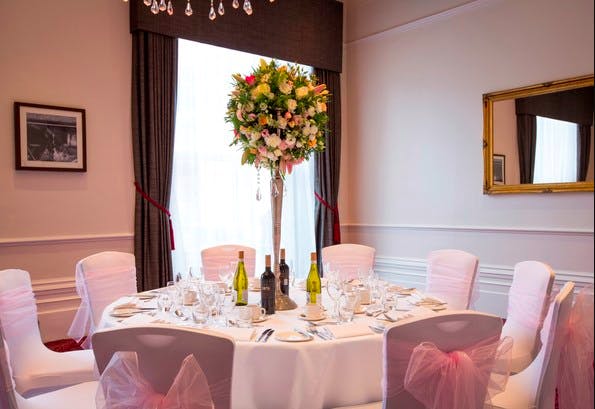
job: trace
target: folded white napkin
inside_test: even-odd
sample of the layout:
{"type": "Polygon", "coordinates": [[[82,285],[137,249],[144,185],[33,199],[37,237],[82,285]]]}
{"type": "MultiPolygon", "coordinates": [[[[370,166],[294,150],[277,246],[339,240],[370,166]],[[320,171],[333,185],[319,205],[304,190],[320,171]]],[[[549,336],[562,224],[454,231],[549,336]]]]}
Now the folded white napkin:
{"type": "Polygon", "coordinates": [[[370,329],[368,325],[363,324],[359,323],[347,323],[349,324],[336,325],[332,325],[324,326],[328,331],[332,333],[334,337],[338,339],[343,338],[353,337],[374,334],[374,332],[370,329]]]}
{"type": "Polygon", "coordinates": [[[127,318],[123,319],[121,323],[124,325],[140,325],[157,322],[158,320],[155,316],[139,313],[141,314],[135,314],[127,318]]]}
{"type": "Polygon", "coordinates": [[[118,300],[118,302],[113,307],[113,309],[129,308],[133,308],[137,307],[137,303],[135,298],[131,297],[123,297],[118,300]]]}
{"type": "Polygon", "coordinates": [[[395,311],[393,310],[386,313],[387,316],[396,321],[404,319],[413,317],[417,317],[430,316],[436,314],[436,312],[428,308],[424,307],[415,307],[408,311],[395,311]]]}
{"type": "Polygon", "coordinates": [[[255,328],[243,328],[230,327],[226,328],[221,328],[213,329],[213,331],[220,332],[232,337],[237,341],[250,341],[253,337],[255,332],[255,328]]]}

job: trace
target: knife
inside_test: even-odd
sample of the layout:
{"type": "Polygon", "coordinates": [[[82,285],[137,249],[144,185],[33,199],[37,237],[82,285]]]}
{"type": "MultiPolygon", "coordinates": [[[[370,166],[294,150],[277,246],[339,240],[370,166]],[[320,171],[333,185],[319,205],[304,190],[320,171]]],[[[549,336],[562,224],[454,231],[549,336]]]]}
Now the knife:
{"type": "Polygon", "coordinates": [[[258,336],[255,342],[261,342],[266,335],[272,330],[271,328],[267,328],[258,336]]]}
{"type": "Polygon", "coordinates": [[[275,331],[274,329],[270,329],[268,333],[266,334],[262,340],[263,343],[266,343],[271,336],[274,332],[275,331]]]}

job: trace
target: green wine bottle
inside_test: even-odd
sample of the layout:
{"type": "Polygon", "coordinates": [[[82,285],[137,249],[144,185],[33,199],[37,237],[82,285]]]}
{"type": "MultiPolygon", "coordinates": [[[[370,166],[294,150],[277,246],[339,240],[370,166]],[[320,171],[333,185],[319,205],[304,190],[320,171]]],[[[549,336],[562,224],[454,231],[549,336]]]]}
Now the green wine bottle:
{"type": "Polygon", "coordinates": [[[308,276],[307,277],[306,287],[308,298],[308,303],[321,305],[321,282],[317,266],[317,257],[316,252],[311,252],[311,264],[308,276]]]}
{"type": "Polygon", "coordinates": [[[238,261],[236,271],[234,276],[233,285],[235,300],[235,306],[244,306],[248,304],[248,280],[245,267],[244,260],[244,251],[238,251],[238,261]]]}

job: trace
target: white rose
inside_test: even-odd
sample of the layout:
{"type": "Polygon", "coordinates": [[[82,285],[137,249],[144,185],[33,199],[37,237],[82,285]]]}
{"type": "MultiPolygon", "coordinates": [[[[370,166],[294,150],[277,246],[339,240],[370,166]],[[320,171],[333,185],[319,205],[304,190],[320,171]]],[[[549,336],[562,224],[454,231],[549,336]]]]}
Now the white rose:
{"type": "Polygon", "coordinates": [[[287,126],[287,120],[285,118],[281,117],[279,117],[277,122],[280,129],[285,129],[287,126]]]}
{"type": "Polygon", "coordinates": [[[282,153],[280,149],[275,149],[274,153],[276,157],[278,157],[282,156],[282,153]]]}
{"type": "Polygon", "coordinates": [[[265,139],[267,145],[273,148],[277,148],[279,145],[281,141],[281,139],[278,135],[274,134],[272,134],[272,135],[265,139]]]}
{"type": "Polygon", "coordinates": [[[316,125],[312,125],[310,128],[310,134],[312,135],[316,135],[318,132],[319,131],[317,126],[316,125]]]}
{"type": "Polygon", "coordinates": [[[279,84],[279,90],[284,94],[288,94],[291,92],[292,86],[291,84],[286,81],[284,81],[279,84]]]}
{"type": "Polygon", "coordinates": [[[314,116],[316,112],[316,109],[312,106],[307,109],[307,114],[310,116],[314,116]]]}
{"type": "Polygon", "coordinates": [[[290,112],[293,112],[297,107],[297,101],[293,99],[289,99],[288,101],[287,99],[287,107],[290,112]]]}

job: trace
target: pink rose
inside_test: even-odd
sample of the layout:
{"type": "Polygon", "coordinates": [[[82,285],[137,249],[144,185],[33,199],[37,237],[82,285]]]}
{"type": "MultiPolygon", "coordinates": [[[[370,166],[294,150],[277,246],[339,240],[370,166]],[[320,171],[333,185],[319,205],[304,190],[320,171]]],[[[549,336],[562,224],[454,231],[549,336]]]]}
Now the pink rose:
{"type": "Polygon", "coordinates": [[[253,85],[255,81],[255,77],[254,75],[250,75],[245,77],[245,81],[250,85],[253,85]]]}

